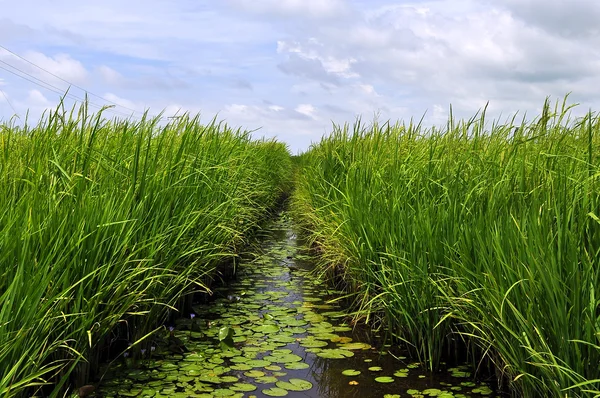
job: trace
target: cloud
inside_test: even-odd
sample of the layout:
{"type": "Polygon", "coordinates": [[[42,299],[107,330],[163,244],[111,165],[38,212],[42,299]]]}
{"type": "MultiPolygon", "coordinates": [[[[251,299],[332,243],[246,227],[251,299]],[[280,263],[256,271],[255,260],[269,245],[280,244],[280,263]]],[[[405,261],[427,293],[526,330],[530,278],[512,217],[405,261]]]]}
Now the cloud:
{"type": "MultiPolygon", "coordinates": [[[[534,116],[548,95],[557,100],[572,91],[570,101],[582,103],[582,113],[591,108],[600,109],[600,30],[596,22],[600,17],[600,3],[584,0],[455,0],[401,0],[393,2],[381,0],[226,0],[222,2],[198,2],[189,0],[167,3],[156,0],[105,1],[100,5],[61,0],[49,3],[26,0],[13,3],[0,21],[1,44],[65,79],[83,87],[89,92],[140,111],[149,107],[154,114],[164,110],[170,116],[180,111],[201,112],[207,119],[217,114],[231,125],[262,129],[255,133],[281,137],[295,150],[302,149],[331,129],[331,122],[351,122],[359,115],[369,118],[376,114],[382,119],[420,119],[425,112],[424,125],[443,124],[451,104],[455,117],[470,117],[489,102],[488,115],[506,117],[517,111],[534,116]]],[[[20,112],[44,102],[30,93],[34,88],[54,105],[60,96],[0,69],[2,89],[20,112]]],[[[69,85],[0,50],[0,59],[64,90],[69,85]]],[[[0,118],[13,113],[0,96],[0,118]]],[[[72,86],[70,93],[80,96],[85,94],[72,86]]]]}
{"type": "Polygon", "coordinates": [[[97,68],[97,71],[104,82],[109,85],[120,85],[124,81],[124,77],[120,73],[113,69],[104,65],[102,65],[97,68]]]}
{"type": "Polygon", "coordinates": [[[338,85],[340,84],[338,77],[334,74],[327,71],[322,62],[318,59],[312,59],[303,57],[296,54],[290,54],[287,59],[287,60],[279,64],[278,67],[283,73],[296,76],[331,84],[338,85]]]}
{"type": "Polygon", "coordinates": [[[578,39],[583,38],[585,39],[599,36],[600,30],[598,23],[600,19],[600,3],[587,0],[571,0],[567,2],[560,0],[504,0],[503,2],[514,17],[529,25],[541,28],[545,33],[553,35],[559,35],[564,37],[578,39]]]}
{"type": "Polygon", "coordinates": [[[23,57],[42,69],[33,67],[32,65],[21,60],[14,60],[14,61],[44,80],[55,80],[55,77],[46,73],[48,72],[77,84],[82,84],[86,82],[88,74],[86,69],[81,62],[72,58],[69,54],[59,53],[53,56],[46,56],[45,54],[35,51],[31,51],[24,53],[23,57]]]}
{"type": "Polygon", "coordinates": [[[27,99],[28,103],[35,107],[40,107],[40,106],[44,107],[52,105],[51,104],[51,102],[38,90],[30,90],[27,99]]]}
{"type": "Polygon", "coordinates": [[[25,24],[16,23],[10,19],[5,17],[0,19],[0,40],[4,43],[9,40],[13,41],[18,40],[29,39],[35,36],[35,30],[25,24]]]}
{"type": "Polygon", "coordinates": [[[338,0],[264,0],[260,1],[250,0],[227,0],[230,6],[248,12],[263,15],[283,16],[292,18],[305,17],[318,19],[335,17],[347,12],[347,7],[344,1],[338,0]]]}
{"type": "Polygon", "coordinates": [[[311,118],[316,119],[316,110],[314,106],[310,104],[299,104],[294,110],[299,113],[303,115],[305,115],[311,118]]]}
{"type": "Polygon", "coordinates": [[[55,91],[65,91],[70,85],[65,80],[77,85],[85,83],[88,76],[88,72],[81,62],[74,59],[69,55],[64,53],[59,53],[53,56],[48,56],[42,53],[35,51],[31,51],[25,52],[21,58],[3,49],[0,49],[0,63],[3,69],[11,74],[32,84],[45,86],[55,91]]]}
{"type": "Polygon", "coordinates": [[[123,98],[120,97],[112,93],[107,93],[105,94],[104,94],[103,98],[111,103],[113,103],[121,106],[122,107],[136,110],[141,111],[145,110],[144,109],[143,105],[141,106],[133,101],[123,98]]]}
{"type": "Polygon", "coordinates": [[[253,91],[253,87],[251,83],[247,80],[242,78],[237,78],[239,79],[235,79],[231,82],[231,86],[237,89],[253,91]]]}

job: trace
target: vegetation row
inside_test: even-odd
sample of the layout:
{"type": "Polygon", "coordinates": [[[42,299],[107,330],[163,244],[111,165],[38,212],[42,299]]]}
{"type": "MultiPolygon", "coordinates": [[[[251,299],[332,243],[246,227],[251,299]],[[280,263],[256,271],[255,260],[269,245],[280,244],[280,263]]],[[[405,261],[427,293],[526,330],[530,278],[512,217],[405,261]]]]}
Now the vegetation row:
{"type": "Polygon", "coordinates": [[[185,295],[195,291],[206,292],[219,264],[232,257],[267,211],[290,186],[291,161],[286,145],[272,141],[253,141],[247,133],[213,121],[205,125],[198,118],[185,114],[165,124],[158,118],[145,117],[140,121],[106,119],[102,112],[90,113],[85,105],[68,110],[61,106],[49,113],[35,126],[18,126],[10,121],[0,125],[0,397],[34,395],[47,384],[53,384],[46,392],[49,396],[61,396],[68,385],[81,386],[96,371],[100,360],[106,360],[107,350],[119,339],[134,344],[163,323],[185,295]]]}
{"type": "Polygon", "coordinates": [[[600,397],[600,171],[600,117],[591,112],[584,118],[569,118],[571,108],[564,103],[552,107],[546,101],[542,115],[530,122],[487,123],[484,112],[469,120],[449,120],[446,127],[425,129],[418,123],[377,124],[366,126],[359,120],[353,125],[335,126],[335,131],[298,158],[298,170],[292,210],[321,254],[320,271],[342,277],[349,292],[354,294],[357,316],[369,321],[382,318],[396,340],[406,345],[415,356],[435,370],[450,352],[465,349],[477,365],[485,357],[514,394],[529,397],[600,397]]]}

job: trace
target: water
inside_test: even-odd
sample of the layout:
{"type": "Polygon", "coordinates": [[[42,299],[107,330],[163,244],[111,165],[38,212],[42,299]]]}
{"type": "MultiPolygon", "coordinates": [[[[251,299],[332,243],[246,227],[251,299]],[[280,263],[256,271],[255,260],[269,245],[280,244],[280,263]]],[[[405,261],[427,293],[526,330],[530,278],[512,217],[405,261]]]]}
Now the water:
{"type": "Polygon", "coordinates": [[[433,376],[406,358],[395,348],[384,346],[367,329],[351,326],[349,317],[336,302],[337,294],[311,276],[310,258],[305,255],[293,232],[291,223],[283,213],[263,234],[252,258],[239,266],[238,277],[228,287],[216,291],[217,299],[209,304],[193,306],[194,313],[177,321],[172,331],[161,332],[143,352],[132,350],[131,358],[124,359],[103,378],[96,395],[104,397],[138,396],[143,397],[263,397],[273,396],[306,397],[396,397],[400,396],[477,397],[494,395],[486,384],[474,383],[467,367],[455,368],[433,376]]]}

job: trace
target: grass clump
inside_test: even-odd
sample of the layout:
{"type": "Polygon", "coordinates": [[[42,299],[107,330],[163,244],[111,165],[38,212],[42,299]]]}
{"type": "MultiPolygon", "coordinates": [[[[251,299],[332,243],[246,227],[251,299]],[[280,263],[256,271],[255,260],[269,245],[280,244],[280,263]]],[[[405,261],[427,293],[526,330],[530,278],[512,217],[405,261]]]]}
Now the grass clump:
{"type": "Polygon", "coordinates": [[[495,123],[487,130],[484,113],[464,122],[450,119],[445,129],[424,129],[414,124],[385,124],[337,126],[331,136],[325,137],[297,160],[300,170],[293,202],[294,211],[322,254],[321,271],[337,267],[351,292],[355,292],[358,314],[367,318],[384,313],[384,320],[396,338],[406,343],[413,355],[435,369],[459,334],[471,348],[475,360],[487,357],[515,393],[524,396],[591,397],[600,395],[600,119],[595,113],[574,121],[569,119],[570,108],[563,102],[552,109],[546,101],[542,116],[529,123],[520,125],[495,123]]]}
{"type": "Polygon", "coordinates": [[[253,141],[247,133],[213,121],[203,126],[197,118],[186,114],[162,126],[159,118],[144,117],[141,121],[106,119],[101,112],[91,115],[84,104],[67,112],[62,106],[46,115],[37,125],[20,127],[7,123],[0,126],[0,397],[35,395],[44,385],[46,395],[61,396],[71,380],[79,388],[95,372],[102,354],[115,336],[116,325],[126,330],[130,343],[138,340],[160,325],[184,294],[206,290],[218,264],[234,255],[249,233],[289,187],[291,176],[291,161],[286,145],[272,141],[253,141]]]}

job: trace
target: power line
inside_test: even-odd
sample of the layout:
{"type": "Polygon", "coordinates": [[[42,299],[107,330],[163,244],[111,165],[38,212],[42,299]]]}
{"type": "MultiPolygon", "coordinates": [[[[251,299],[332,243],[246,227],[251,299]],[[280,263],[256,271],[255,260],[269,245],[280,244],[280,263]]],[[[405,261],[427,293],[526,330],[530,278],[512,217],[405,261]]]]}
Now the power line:
{"type": "Polygon", "coordinates": [[[6,95],[3,90],[0,90],[0,91],[5,99],[6,101],[9,105],[13,111],[15,115],[19,115],[18,114],[16,110],[6,95]]]}
{"type": "MultiPolygon", "coordinates": [[[[0,60],[1,63],[5,64],[19,72],[18,73],[0,65],[0,69],[2,69],[14,75],[55,93],[59,95],[64,95],[69,98],[73,99],[77,101],[85,102],[85,99],[69,93],[66,93],[61,89],[36,77],[13,66],[5,62],[0,60]],[[20,73],[30,77],[30,78],[20,75],[20,73]]],[[[87,101],[89,105],[102,109],[104,106],[91,102],[92,101],[87,101]]],[[[110,109],[113,112],[128,117],[129,115],[119,111],[110,109]]]]}
{"type": "MultiPolygon", "coordinates": [[[[31,65],[68,84],[83,91],[92,96],[100,99],[113,105],[121,108],[126,109],[135,113],[144,114],[144,113],[117,103],[113,101],[104,98],[98,95],[51,72],[30,61],[14,52],[2,45],[0,45],[0,48],[31,65]]],[[[54,86],[23,71],[3,61],[0,61],[1,62],[8,65],[22,73],[42,82],[47,85],[54,87],[54,89],[61,90],[54,86]]],[[[22,76],[20,76],[15,73],[8,70],[0,66],[0,68],[4,69],[22,78],[25,78],[22,76]]],[[[71,94],[67,94],[67,96],[72,96],[76,98],[79,98],[71,94]]],[[[88,101],[91,105],[99,106],[99,105],[92,103],[88,101]]],[[[35,84],[41,85],[30,80],[26,79],[35,84]]],[[[78,99],[81,101],[84,99],[78,99]]],[[[126,115],[123,112],[122,115],[126,115]]],[[[49,88],[43,87],[47,89],[49,88]]]]}
{"type": "Polygon", "coordinates": [[[134,109],[124,106],[112,101],[106,99],[100,96],[89,91],[84,88],[66,80],[63,78],[47,70],[32,62],[10,50],[1,44],[0,47],[14,56],[45,72],[66,83],[102,100],[131,111],[138,113],[144,113],[134,109]]]}

